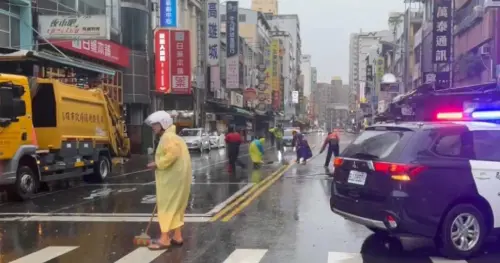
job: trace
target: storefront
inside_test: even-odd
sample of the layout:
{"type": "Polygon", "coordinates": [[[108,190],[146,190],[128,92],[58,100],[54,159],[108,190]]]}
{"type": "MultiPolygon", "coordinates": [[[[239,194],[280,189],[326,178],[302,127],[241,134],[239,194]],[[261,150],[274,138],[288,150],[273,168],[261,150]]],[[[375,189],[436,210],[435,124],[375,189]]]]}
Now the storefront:
{"type": "Polygon", "coordinates": [[[14,0],[10,1],[0,1],[0,47],[18,49],[32,49],[33,41],[33,35],[31,27],[32,23],[31,0],[14,0]]]}

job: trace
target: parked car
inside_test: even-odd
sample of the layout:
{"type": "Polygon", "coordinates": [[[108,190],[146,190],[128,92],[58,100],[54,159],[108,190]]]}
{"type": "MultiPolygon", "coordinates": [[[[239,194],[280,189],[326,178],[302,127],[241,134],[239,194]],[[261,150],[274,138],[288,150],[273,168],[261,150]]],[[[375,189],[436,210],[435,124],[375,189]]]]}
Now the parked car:
{"type": "Polygon", "coordinates": [[[210,143],[212,148],[224,148],[225,146],[225,135],[216,131],[210,134],[210,143]]]}
{"type": "Polygon", "coordinates": [[[188,147],[188,149],[193,150],[199,150],[201,153],[205,150],[211,151],[210,138],[206,132],[201,128],[185,128],[180,132],[179,136],[181,136],[185,141],[188,147]]]}
{"type": "MultiPolygon", "coordinates": [[[[283,139],[283,146],[286,152],[287,147],[288,148],[292,148],[296,146],[293,143],[293,130],[295,129],[286,129],[284,130],[283,139]]],[[[299,129],[298,131],[300,131],[299,129]]]]}

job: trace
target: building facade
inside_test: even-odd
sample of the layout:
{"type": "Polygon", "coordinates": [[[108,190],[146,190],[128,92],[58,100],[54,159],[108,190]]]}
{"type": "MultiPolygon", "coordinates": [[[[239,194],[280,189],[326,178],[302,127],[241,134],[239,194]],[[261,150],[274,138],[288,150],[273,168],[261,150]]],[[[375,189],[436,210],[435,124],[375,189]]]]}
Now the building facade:
{"type": "Polygon", "coordinates": [[[251,7],[252,10],[261,11],[259,12],[265,13],[269,13],[273,15],[277,15],[278,13],[278,7],[279,5],[278,0],[252,0],[251,7]]]}
{"type": "MultiPolygon", "coordinates": [[[[300,26],[300,21],[298,15],[294,14],[278,14],[280,15],[265,14],[271,26],[276,27],[281,31],[289,32],[291,38],[292,44],[292,64],[291,73],[288,77],[292,84],[292,91],[300,91],[301,87],[301,83],[299,77],[301,75],[301,71],[300,67],[301,63],[300,61],[302,54],[301,47],[302,49],[302,44],[300,26]]],[[[294,116],[299,116],[298,107],[297,106],[295,110],[294,116]]]]}
{"type": "Polygon", "coordinates": [[[304,77],[304,83],[303,94],[304,96],[309,98],[311,94],[312,78],[312,71],[311,56],[309,55],[302,55],[301,60],[301,70],[302,74],[304,77]]]}
{"type": "Polygon", "coordinates": [[[393,33],[388,30],[382,30],[384,31],[364,32],[354,33],[350,35],[349,74],[349,83],[350,87],[349,94],[349,108],[351,112],[355,112],[359,114],[359,100],[363,89],[366,81],[366,57],[371,49],[375,46],[378,46],[380,40],[391,41],[393,33]]]}
{"type": "Polygon", "coordinates": [[[455,11],[454,16],[455,20],[454,33],[454,62],[453,83],[455,87],[464,87],[495,82],[497,81],[497,72],[496,67],[498,67],[500,55],[499,48],[499,24],[500,13],[497,8],[489,8],[485,5],[485,1],[471,0],[473,1],[457,0],[455,6],[455,11]]]}
{"type": "Polygon", "coordinates": [[[292,79],[291,74],[293,74],[293,68],[294,70],[293,61],[293,44],[291,35],[288,32],[279,30],[274,30],[271,34],[273,38],[277,38],[281,40],[283,44],[282,57],[282,65],[281,69],[283,78],[281,83],[283,87],[283,103],[284,119],[290,120],[295,114],[295,108],[294,104],[292,100],[292,91],[295,86],[292,79]]]}

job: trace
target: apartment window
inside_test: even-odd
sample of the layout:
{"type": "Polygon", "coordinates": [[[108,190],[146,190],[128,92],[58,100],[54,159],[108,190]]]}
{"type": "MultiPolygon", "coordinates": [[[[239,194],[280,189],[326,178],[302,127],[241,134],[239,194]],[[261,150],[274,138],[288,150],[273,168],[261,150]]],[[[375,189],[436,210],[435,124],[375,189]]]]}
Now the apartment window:
{"type": "Polygon", "coordinates": [[[246,14],[239,14],[238,21],[240,22],[244,22],[242,23],[246,22],[246,14]]]}
{"type": "Polygon", "coordinates": [[[455,12],[454,16],[455,22],[457,25],[464,21],[468,16],[472,14],[474,7],[480,5],[482,6],[484,2],[484,0],[472,0],[470,1],[455,12]]]}
{"type": "Polygon", "coordinates": [[[0,16],[0,47],[7,47],[20,48],[20,21],[18,16],[17,18],[14,14],[10,15],[1,13],[0,16]]]}

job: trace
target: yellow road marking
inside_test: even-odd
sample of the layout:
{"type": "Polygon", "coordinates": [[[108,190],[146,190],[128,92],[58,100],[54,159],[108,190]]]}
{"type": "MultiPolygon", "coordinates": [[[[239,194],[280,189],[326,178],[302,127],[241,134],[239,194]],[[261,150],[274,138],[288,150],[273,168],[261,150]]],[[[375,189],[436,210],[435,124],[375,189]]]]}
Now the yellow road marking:
{"type": "Polygon", "coordinates": [[[284,167],[286,167],[286,168],[277,173],[264,185],[263,185],[253,192],[255,192],[255,193],[247,199],[236,208],[230,213],[221,220],[223,222],[227,222],[230,220],[248,206],[258,197],[266,190],[278,180],[290,167],[294,165],[294,163],[292,163],[284,167]]]}
{"type": "Polygon", "coordinates": [[[229,211],[239,204],[245,199],[255,192],[263,185],[270,180],[277,174],[284,170],[284,169],[288,167],[289,166],[282,166],[266,178],[260,182],[256,184],[244,194],[235,200],[229,205],[224,208],[211,218],[210,222],[214,222],[221,218],[224,215],[229,211]]]}

